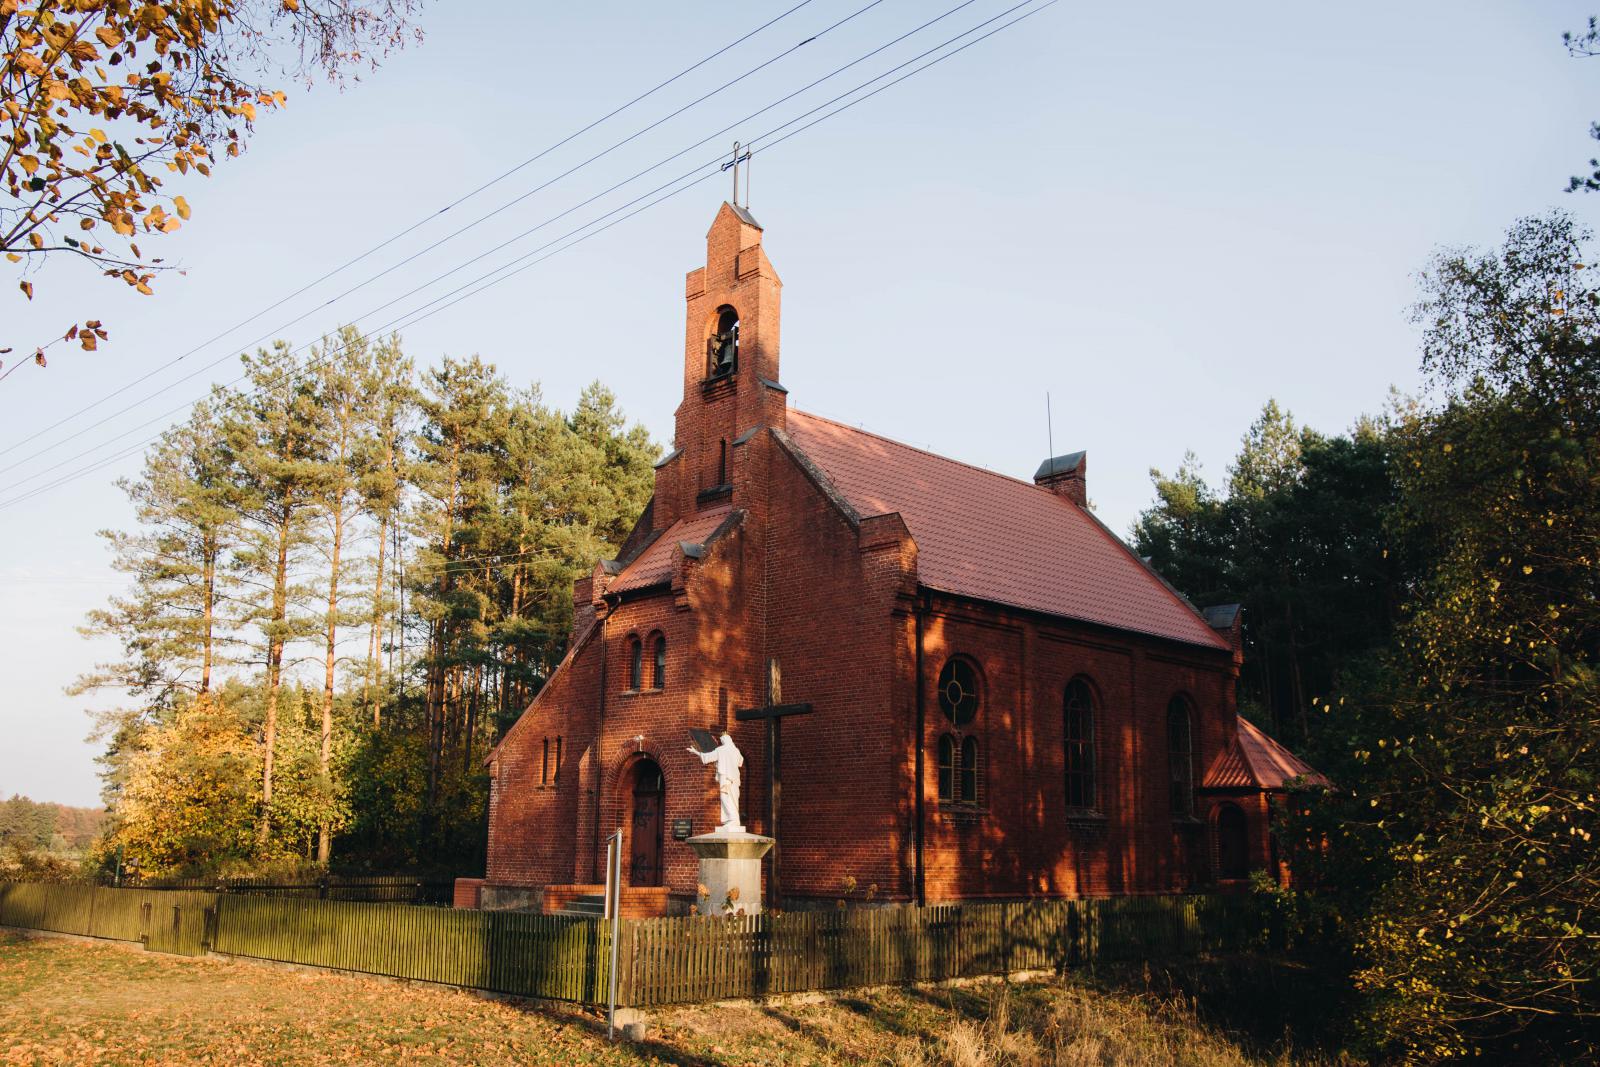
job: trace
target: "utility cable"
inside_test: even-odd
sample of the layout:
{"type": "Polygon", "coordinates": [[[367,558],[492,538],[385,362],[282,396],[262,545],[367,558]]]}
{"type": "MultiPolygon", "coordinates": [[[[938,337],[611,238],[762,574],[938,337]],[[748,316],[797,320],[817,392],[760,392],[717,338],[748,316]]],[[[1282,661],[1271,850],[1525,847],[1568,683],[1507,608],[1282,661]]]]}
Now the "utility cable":
{"type": "MultiPolygon", "coordinates": [[[[616,116],[638,104],[813,2],[813,0],[800,0],[800,2],[614,109],[564,137],[377,244],[179,356],[131,381],[31,436],[41,436],[82,415],[223,338],[392,244],[616,116]]],[[[0,451],[0,456],[9,454],[17,444],[0,451]]],[[[809,43],[816,35],[800,43],[809,43]]]]}
{"type": "MultiPolygon", "coordinates": [[[[491,277],[519,261],[515,260],[486,274],[422,306],[429,309],[430,305],[439,304],[421,314],[416,313],[422,309],[414,309],[392,320],[390,323],[404,321],[408,325],[421,321],[469,297],[477,294],[529,268],[577,245],[632,217],[705,181],[718,176],[719,171],[714,171],[703,175],[619,218],[615,219],[544,256],[522,265],[498,278],[491,277]],[[461,293],[465,289],[491,278],[493,279],[468,292],[461,293]],[[458,293],[463,294],[442,304],[438,302],[458,293]]],[[[972,46],[997,34],[1054,5],[1059,0],[1047,0],[1043,4],[995,28],[968,42],[913,69],[889,82],[858,97],[798,128],[777,138],[766,145],[764,150],[769,150],[779,144],[860,103],[875,96],[882,91],[950,58],[972,46]]],[[[126,458],[138,452],[152,441],[159,439],[161,433],[107,459],[101,460],[66,475],[45,485],[4,500],[0,500],[0,509],[4,509],[21,503],[36,496],[126,458]]],[[[1036,0],[1024,0],[1005,11],[922,54],[926,56],[981,28],[1034,3],[1036,0]]],[[[852,94],[915,61],[914,58],[881,75],[834,99],[836,101],[852,94]]],[[[826,106],[825,104],[761,136],[765,137],[776,131],[784,128],[826,106]]],[[[603,215],[566,235],[570,236],[580,232],[607,216],[603,215]]],[[[387,328],[388,324],[369,332],[377,333],[387,328]]],[[[186,404],[173,411],[181,411],[190,406],[186,404]]],[[[550,243],[555,244],[566,238],[564,237],[550,243]]],[[[758,137],[752,144],[760,142],[758,137]]],[[[98,450],[102,445],[90,450],[98,450]]],[[[302,372],[308,368],[299,368],[302,372]]],[[[529,253],[520,259],[533,254],[529,253]]],[[[331,358],[330,354],[323,358],[331,358]]]]}
{"type": "MultiPolygon", "coordinates": [[[[752,113],[730,124],[627,178],[518,234],[474,257],[469,263],[500,250],[544,228],[607,195],[619,189],[716,138],[802,94],[914,35],[969,6],[977,0],[966,0],[935,17],[926,21],[906,32],[816,79],[799,89],[785,95],[752,113]]],[[[282,335],[284,331],[302,321],[317,311],[329,306],[363,288],[367,285],[422,256],[469,229],[508,208],[543,188],[606,154],[604,152],[595,156],[538,187],[495,209],[398,263],[348,289],[318,307],[313,308],[265,333],[243,346],[246,350],[273,338],[282,335]]],[[[18,459],[0,469],[0,474],[4,474],[104,425],[137,408],[184,383],[200,376],[209,370],[234,358],[234,353],[230,351],[206,364],[201,365],[188,374],[164,385],[108,415],[104,416],[87,426],[18,459]]],[[[808,40],[813,40],[832,29],[848,21],[874,5],[860,9],[854,14],[836,22],[808,40]]],[[[131,430],[110,439],[102,445],[96,446],[87,451],[93,451],[131,433],[149,422],[135,427],[131,430]]],[[[61,462],[37,472],[23,482],[63,466],[61,462]]],[[[81,452],[64,462],[70,462],[88,453],[81,452]]],[[[437,281],[454,272],[450,271],[432,280],[437,281]]],[[[412,295],[419,290],[413,289],[401,297],[412,295]]],[[[775,61],[780,56],[767,61],[763,66],[775,61]]],[[[723,87],[734,84],[738,78],[723,87]]],[[[625,143],[630,137],[612,148],[625,143]]],[[[45,433],[54,426],[39,433],[45,433]]],[[[883,0],[874,0],[876,4],[883,0]]],[[[125,391],[125,387],[116,392],[125,391]]],[[[58,422],[55,426],[59,426],[63,422],[58,422]]],[[[15,444],[8,452],[15,449],[15,444]]],[[[0,451],[0,456],[7,454],[0,451]]]]}

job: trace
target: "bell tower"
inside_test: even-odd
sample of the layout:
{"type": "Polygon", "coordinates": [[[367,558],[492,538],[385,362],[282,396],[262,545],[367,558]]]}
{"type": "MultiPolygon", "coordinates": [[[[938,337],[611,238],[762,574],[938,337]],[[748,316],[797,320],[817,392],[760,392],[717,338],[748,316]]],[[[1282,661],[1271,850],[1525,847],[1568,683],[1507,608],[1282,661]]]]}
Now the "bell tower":
{"type": "Polygon", "coordinates": [[[675,451],[670,461],[672,490],[658,483],[657,505],[667,504],[678,517],[718,505],[738,495],[738,448],[764,427],[785,427],[786,391],[779,380],[779,341],[781,282],[762,248],[762,228],[747,209],[725,201],[720,208],[707,235],[706,264],[686,275],[686,322],[682,400],[676,412],[675,451]]]}

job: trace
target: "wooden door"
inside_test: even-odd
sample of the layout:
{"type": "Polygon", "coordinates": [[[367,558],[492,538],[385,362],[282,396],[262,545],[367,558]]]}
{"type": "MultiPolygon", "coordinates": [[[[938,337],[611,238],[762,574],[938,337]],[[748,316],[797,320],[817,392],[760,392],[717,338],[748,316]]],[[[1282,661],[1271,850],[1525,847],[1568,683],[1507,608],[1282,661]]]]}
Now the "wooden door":
{"type": "Polygon", "coordinates": [[[658,886],[662,884],[663,798],[660,774],[658,770],[653,774],[641,774],[637,779],[633,800],[630,840],[631,855],[628,884],[636,886],[658,886]]]}

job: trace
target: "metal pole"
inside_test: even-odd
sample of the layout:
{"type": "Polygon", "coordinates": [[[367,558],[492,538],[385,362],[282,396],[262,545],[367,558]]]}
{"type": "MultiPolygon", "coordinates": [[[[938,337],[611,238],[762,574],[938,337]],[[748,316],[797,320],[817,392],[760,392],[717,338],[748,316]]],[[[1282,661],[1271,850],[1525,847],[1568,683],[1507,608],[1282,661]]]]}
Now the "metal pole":
{"type": "Polygon", "coordinates": [[[612,926],[610,957],[608,1020],[608,1040],[614,1040],[616,1003],[617,998],[619,942],[620,934],[620,890],[622,843],[622,831],[619,827],[608,840],[606,902],[612,926]]]}

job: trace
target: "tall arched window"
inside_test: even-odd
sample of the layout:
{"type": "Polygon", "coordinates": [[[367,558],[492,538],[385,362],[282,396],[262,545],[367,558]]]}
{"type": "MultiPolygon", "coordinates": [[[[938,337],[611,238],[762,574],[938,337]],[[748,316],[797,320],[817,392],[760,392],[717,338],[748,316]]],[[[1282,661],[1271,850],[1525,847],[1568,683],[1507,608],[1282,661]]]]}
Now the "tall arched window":
{"type": "Polygon", "coordinates": [[[1167,728],[1171,813],[1174,818],[1187,818],[1193,815],[1193,752],[1191,718],[1188,702],[1181,696],[1175,696],[1169,703],[1167,714],[1167,728]]]}
{"type": "Polygon", "coordinates": [[[638,638],[631,638],[629,644],[629,662],[628,689],[636,692],[642,688],[643,676],[643,644],[638,638]]]}
{"type": "Polygon", "coordinates": [[[963,739],[961,749],[959,798],[962,803],[976,804],[978,800],[979,766],[979,751],[977,738],[970,735],[963,739]]]}
{"type": "Polygon", "coordinates": [[[945,803],[978,804],[981,788],[981,769],[978,738],[970,731],[981,709],[982,697],[978,672],[973,663],[963,657],[952,657],[942,668],[938,681],[937,697],[940,709],[954,730],[941,735],[939,742],[939,799],[945,803]]]}
{"type": "Polygon", "coordinates": [[[664,635],[657,635],[653,646],[653,663],[652,688],[659,690],[664,688],[666,676],[666,665],[667,643],[664,635]]]}
{"type": "Polygon", "coordinates": [[[944,734],[939,737],[938,748],[938,796],[941,801],[949,802],[955,800],[956,750],[956,741],[952,734],[944,734]]]}
{"type": "Polygon", "coordinates": [[[1089,685],[1082,679],[1075,679],[1067,685],[1064,702],[1064,739],[1066,803],[1069,809],[1093,809],[1096,803],[1094,732],[1094,697],[1089,685]]]}

